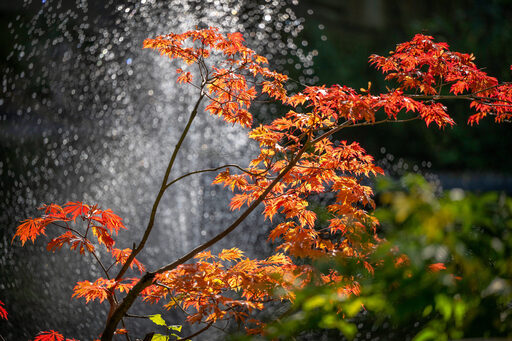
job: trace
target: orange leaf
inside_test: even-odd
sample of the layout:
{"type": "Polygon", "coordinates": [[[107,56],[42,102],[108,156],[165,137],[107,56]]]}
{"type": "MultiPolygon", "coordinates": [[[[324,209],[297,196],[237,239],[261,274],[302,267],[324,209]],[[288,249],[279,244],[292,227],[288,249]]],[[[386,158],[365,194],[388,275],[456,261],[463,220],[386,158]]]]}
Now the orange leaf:
{"type": "Polygon", "coordinates": [[[86,281],[78,282],[74,288],[74,292],[72,297],[86,297],[86,303],[92,300],[99,299],[100,303],[108,297],[109,293],[108,289],[116,282],[113,280],[108,280],[100,278],[94,282],[86,281]]]}
{"type": "Polygon", "coordinates": [[[233,261],[231,260],[241,259],[243,256],[243,251],[237,248],[233,248],[229,249],[223,249],[219,255],[218,254],[219,259],[224,260],[233,261]]]}
{"type": "Polygon", "coordinates": [[[29,239],[33,242],[39,234],[44,234],[45,229],[46,225],[43,224],[43,218],[30,218],[23,221],[21,225],[18,226],[15,234],[13,240],[17,237],[19,237],[23,246],[28,239],[29,239]]]}
{"type": "Polygon", "coordinates": [[[115,242],[109,233],[106,229],[100,226],[93,226],[92,229],[93,234],[97,237],[99,243],[105,245],[107,248],[110,252],[115,244],[115,242]]]}
{"type": "Polygon", "coordinates": [[[199,259],[208,259],[214,257],[211,255],[211,251],[207,250],[209,251],[203,251],[195,255],[194,258],[199,259]]]}
{"type": "MultiPolygon", "coordinates": [[[[122,250],[115,248],[114,247],[111,251],[112,255],[116,260],[116,262],[118,262],[124,265],[128,258],[132,252],[132,250],[128,248],[122,250]]],[[[141,273],[145,271],[145,268],[135,257],[130,265],[130,269],[131,268],[135,265],[141,273]]]]}
{"type": "Polygon", "coordinates": [[[128,333],[128,331],[126,329],[122,328],[121,329],[117,329],[115,332],[115,334],[122,335],[124,335],[128,333]]]}
{"type": "Polygon", "coordinates": [[[40,333],[35,337],[34,341],[64,341],[64,339],[63,335],[53,330],[49,330],[51,331],[38,332],[40,333]]]}
{"type": "Polygon", "coordinates": [[[105,227],[108,228],[111,233],[112,233],[112,231],[118,232],[120,228],[126,229],[126,228],[121,221],[122,219],[111,211],[112,210],[108,209],[102,212],[102,221],[105,227]]]}
{"type": "Polygon", "coordinates": [[[81,216],[85,216],[89,213],[90,209],[91,208],[87,205],[86,205],[81,202],[69,202],[65,204],[64,205],[64,211],[66,215],[71,214],[71,220],[75,221],[76,217],[81,216]]]}
{"type": "Polygon", "coordinates": [[[441,271],[446,269],[446,265],[445,267],[444,263],[433,263],[428,266],[430,272],[434,272],[433,273],[441,271]]]}
{"type": "Polygon", "coordinates": [[[80,240],[81,238],[75,236],[71,231],[68,231],[58,237],[52,239],[47,245],[47,250],[50,251],[54,252],[58,249],[59,249],[66,243],[70,244],[71,243],[77,240],[80,240]]]}
{"type": "Polygon", "coordinates": [[[183,72],[185,73],[181,73],[179,77],[178,75],[177,81],[178,83],[182,83],[184,82],[189,83],[191,82],[193,78],[190,72],[183,72]]]}

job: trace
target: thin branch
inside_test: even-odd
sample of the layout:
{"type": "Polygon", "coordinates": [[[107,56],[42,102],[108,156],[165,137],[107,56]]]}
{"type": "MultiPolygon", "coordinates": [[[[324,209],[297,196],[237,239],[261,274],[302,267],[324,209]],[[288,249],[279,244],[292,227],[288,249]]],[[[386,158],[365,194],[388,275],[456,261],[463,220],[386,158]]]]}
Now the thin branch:
{"type": "MultiPolygon", "coordinates": [[[[451,100],[458,99],[476,101],[490,101],[497,102],[512,103],[512,102],[502,99],[493,97],[479,96],[473,95],[477,93],[471,93],[473,94],[461,95],[424,95],[404,94],[404,96],[418,100],[451,100]]],[[[494,105],[493,103],[488,105],[494,105]]]]}
{"type": "MultiPolygon", "coordinates": [[[[110,277],[108,273],[108,270],[104,265],[96,254],[95,252],[91,252],[91,253],[98,263],[102,269],[105,274],[108,280],[109,279],[110,281],[110,277]]],[[[110,270],[110,267],[109,268],[110,270]]]]}
{"type": "Polygon", "coordinates": [[[142,238],[137,247],[133,249],[130,255],[116,277],[116,281],[122,278],[135,257],[144,247],[147,240],[148,239],[154,225],[157,209],[167,187],[167,183],[172,169],[178,153],[194,119],[197,114],[199,106],[204,96],[202,91],[190,115],[188,122],[181,135],[180,138],[175,147],[167,168],[158,194],[153,205],[149,221],[142,238]]]}
{"type": "Polygon", "coordinates": [[[86,231],[84,236],[86,239],[91,226],[91,220],[93,219],[88,219],[88,223],[86,231]]]}
{"type": "Polygon", "coordinates": [[[186,337],[181,338],[181,339],[186,340],[188,340],[202,333],[208,329],[212,326],[214,322],[213,321],[211,322],[203,328],[196,332],[186,337]]]}
{"type": "Polygon", "coordinates": [[[69,231],[73,232],[80,236],[80,237],[85,238],[79,231],[72,228],[66,223],[66,226],[60,225],[55,222],[50,223],[56,226],[66,230],[69,231]]]}
{"type": "Polygon", "coordinates": [[[153,283],[158,286],[160,286],[168,290],[169,295],[174,302],[179,308],[186,316],[190,316],[190,315],[186,310],[181,307],[175,298],[173,294],[172,296],[172,288],[164,284],[159,282],[157,282],[153,283]]]}
{"type": "Polygon", "coordinates": [[[337,132],[352,124],[353,124],[353,122],[349,120],[346,121],[334,128],[333,128],[325,133],[314,139],[311,143],[313,145],[320,141],[321,140],[328,137],[337,132]]]}
{"type": "MultiPolygon", "coordinates": [[[[74,232],[75,233],[84,240],[90,241],[89,240],[89,239],[78,231],[72,228],[71,229],[67,223],[66,222],[66,226],[61,225],[56,223],[57,222],[52,222],[52,224],[65,230],[74,232]]],[[[90,252],[96,260],[102,269],[108,279],[110,279],[108,272],[110,268],[109,266],[108,270],[101,261],[95,252],[93,251],[94,252],[90,252]]],[[[90,224],[90,219],[89,222],[90,224]]]]}
{"type": "Polygon", "coordinates": [[[125,317],[129,318],[133,318],[148,319],[150,318],[150,315],[142,315],[130,314],[126,313],[125,316],[125,317]]]}
{"type": "Polygon", "coordinates": [[[237,228],[247,217],[265,198],[272,190],[300,159],[302,155],[311,145],[311,142],[309,138],[287,167],[281,171],[279,175],[272,182],[260,196],[226,229],[205,243],[200,245],[179,259],[152,272],[147,272],[135,285],[128,293],[121,303],[116,308],[114,312],[108,318],[101,340],[104,341],[110,341],[118,323],[132,305],[142,290],[151,285],[156,275],[173,269],[191,259],[197,254],[213,245],[237,228]]]}
{"type": "MultiPolygon", "coordinates": [[[[126,326],[124,320],[125,319],[121,319],[121,322],[124,329],[126,330],[126,326]]],[[[127,341],[131,341],[131,340],[128,333],[127,333],[125,334],[124,334],[126,338],[127,341]]]]}
{"type": "Polygon", "coordinates": [[[290,163],[280,173],[262,193],[239,217],[236,221],[223,231],[208,241],[200,245],[185,255],[175,261],[156,270],[154,274],[162,273],[173,269],[191,259],[197,254],[213,245],[223,238],[239,226],[247,217],[265,198],[279,182],[294,166],[300,159],[305,151],[312,143],[308,140],[290,163]]]}
{"type": "Polygon", "coordinates": [[[355,127],[366,126],[371,125],[371,126],[379,124],[388,123],[402,123],[411,121],[416,120],[420,118],[419,116],[415,116],[407,119],[399,119],[401,120],[395,119],[384,119],[379,121],[371,122],[363,122],[350,125],[349,128],[355,127]]]}
{"type": "Polygon", "coordinates": [[[236,168],[243,172],[252,176],[258,177],[267,172],[268,171],[265,171],[261,173],[254,173],[250,172],[235,164],[227,164],[218,167],[194,171],[187,173],[173,180],[166,185],[165,188],[166,189],[171,186],[178,181],[189,176],[196,174],[207,172],[217,171],[224,168],[229,168],[231,167],[236,168]]]}

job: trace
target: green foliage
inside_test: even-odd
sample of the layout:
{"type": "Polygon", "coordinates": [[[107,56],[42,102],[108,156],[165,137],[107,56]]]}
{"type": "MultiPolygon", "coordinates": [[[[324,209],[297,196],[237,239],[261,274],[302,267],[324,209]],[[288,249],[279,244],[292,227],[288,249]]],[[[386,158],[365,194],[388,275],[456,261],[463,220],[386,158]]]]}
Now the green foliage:
{"type": "MultiPolygon", "coordinates": [[[[149,318],[153,323],[157,325],[166,327],[169,331],[172,331],[181,332],[183,326],[179,325],[172,325],[168,326],[165,321],[162,317],[161,314],[153,314],[155,315],[150,315],[149,318]]],[[[180,340],[181,338],[180,336],[174,333],[170,333],[170,335],[154,334],[151,340],[154,341],[168,341],[170,338],[172,335],[173,339],[180,340]]]]}
{"type": "Polygon", "coordinates": [[[456,189],[437,195],[434,187],[420,176],[410,174],[397,181],[386,178],[380,179],[376,186],[381,206],[375,213],[381,222],[382,234],[386,239],[373,255],[372,263],[379,264],[373,275],[369,274],[357,260],[339,260],[336,267],[345,278],[356,278],[362,286],[360,295],[347,296],[338,294],[339,287],[310,287],[298,293],[294,307],[278,321],[268,328],[268,337],[288,338],[309,330],[320,329],[336,329],[349,339],[353,339],[358,331],[356,324],[362,320],[370,321],[374,326],[389,323],[398,331],[415,335],[414,340],[443,340],[474,337],[512,337],[512,211],[512,198],[496,193],[472,194],[456,189]]]}

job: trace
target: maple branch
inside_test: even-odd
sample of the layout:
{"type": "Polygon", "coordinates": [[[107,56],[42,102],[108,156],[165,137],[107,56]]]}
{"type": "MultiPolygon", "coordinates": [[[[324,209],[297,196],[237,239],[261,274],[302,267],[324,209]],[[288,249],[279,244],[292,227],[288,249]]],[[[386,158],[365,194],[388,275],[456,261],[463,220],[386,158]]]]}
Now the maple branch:
{"type": "MultiPolygon", "coordinates": [[[[476,101],[488,101],[497,102],[512,103],[512,101],[510,101],[503,99],[492,97],[480,96],[476,96],[477,92],[465,95],[422,95],[408,94],[404,94],[404,96],[415,99],[420,100],[445,100],[458,99],[476,101]]],[[[492,106],[497,105],[492,103],[482,103],[492,106]]],[[[479,91],[481,92],[485,90],[479,91]]],[[[505,105],[508,106],[510,105],[505,105]]]]}
{"type": "Polygon", "coordinates": [[[91,226],[91,219],[88,219],[88,223],[86,231],[84,236],[86,239],[91,226]]]}
{"type": "Polygon", "coordinates": [[[50,223],[65,230],[73,232],[80,236],[80,237],[85,238],[78,230],[71,228],[67,222],[65,222],[66,224],[66,226],[61,225],[55,222],[50,223]]]}
{"type": "Polygon", "coordinates": [[[164,284],[159,282],[155,282],[154,284],[158,286],[160,286],[166,289],[167,289],[168,293],[169,294],[171,298],[177,306],[186,316],[190,316],[190,314],[184,309],[179,304],[172,293],[172,288],[164,284]]]}
{"type": "Polygon", "coordinates": [[[149,319],[151,315],[140,315],[130,314],[126,313],[125,316],[125,317],[132,318],[149,319]]]}
{"type": "Polygon", "coordinates": [[[205,94],[202,91],[191,113],[188,121],[175,147],[167,168],[159,191],[152,208],[151,215],[143,236],[137,247],[133,249],[130,255],[116,277],[116,281],[119,281],[126,272],[135,257],[144,247],[154,225],[157,210],[160,202],[167,188],[167,182],[178,153],[194,119],[197,114],[199,106],[205,94]]]}
{"type": "Polygon", "coordinates": [[[102,269],[106,276],[106,278],[110,280],[110,277],[108,273],[108,270],[104,265],[96,254],[95,252],[91,252],[91,253],[98,263],[102,269]]]}
{"type": "MultiPolygon", "coordinates": [[[[193,258],[197,254],[213,245],[222,239],[238,227],[256,208],[265,198],[270,192],[280,181],[295,165],[299,161],[303,154],[312,144],[309,137],[307,141],[292,160],[260,195],[229,227],[206,242],[193,249],[185,255],[175,261],[152,272],[146,272],[143,276],[128,293],[108,319],[100,341],[111,341],[114,332],[119,321],[133,304],[135,300],[144,289],[152,284],[156,275],[171,270],[193,258]]],[[[131,257],[134,253],[132,251],[131,257]]]]}
{"type": "Polygon", "coordinates": [[[313,145],[320,141],[321,140],[328,137],[337,132],[350,125],[351,125],[352,121],[348,120],[346,121],[334,128],[333,128],[325,133],[314,139],[311,143],[313,145]]]}
{"type": "Polygon", "coordinates": [[[345,128],[350,127],[357,127],[362,126],[375,125],[385,123],[400,123],[407,122],[419,119],[419,116],[415,116],[407,119],[400,119],[402,120],[394,119],[384,119],[379,121],[355,123],[352,123],[353,121],[348,120],[339,125],[316,138],[310,144],[315,144],[321,140],[345,128]]]}
{"type": "Polygon", "coordinates": [[[165,188],[166,189],[174,184],[180,180],[189,176],[201,173],[208,172],[217,171],[224,168],[229,168],[231,167],[236,168],[245,173],[256,177],[260,176],[267,171],[258,174],[250,172],[235,164],[225,164],[227,165],[218,166],[218,167],[200,170],[190,172],[183,175],[173,180],[166,185],[165,188]]]}
{"type": "MultiPolygon", "coordinates": [[[[71,228],[67,222],[66,221],[66,226],[61,225],[55,222],[50,223],[65,230],[70,231],[75,233],[84,240],[89,240],[87,237],[87,233],[89,229],[90,225],[90,221],[89,219],[88,227],[85,235],[81,234],[78,230],[71,228]]],[[[101,261],[95,251],[91,252],[90,252],[96,260],[102,269],[108,279],[110,279],[108,272],[110,268],[109,266],[108,270],[101,261]]]]}
{"type": "MultiPolygon", "coordinates": [[[[121,322],[124,329],[126,330],[126,326],[124,320],[125,319],[121,319],[121,322]]],[[[127,341],[131,341],[131,339],[128,333],[126,333],[125,336],[127,341]]]]}
{"type": "Polygon", "coordinates": [[[214,322],[213,321],[209,323],[205,326],[205,327],[192,334],[182,338],[184,340],[188,340],[202,333],[208,329],[212,326],[214,322]]]}
{"type": "Polygon", "coordinates": [[[245,220],[250,213],[261,203],[270,192],[279,182],[295,165],[300,159],[305,150],[313,143],[308,140],[290,163],[279,174],[272,182],[246,210],[239,217],[239,218],[223,231],[208,241],[200,245],[185,255],[173,262],[156,270],[155,274],[162,273],[173,269],[191,259],[197,254],[213,245],[222,239],[240,225],[241,222],[245,220]]]}
{"type": "Polygon", "coordinates": [[[411,121],[416,120],[420,118],[419,116],[415,116],[410,118],[404,119],[384,119],[379,121],[369,122],[363,122],[350,125],[349,128],[356,127],[364,126],[381,124],[386,123],[402,123],[411,121]]]}

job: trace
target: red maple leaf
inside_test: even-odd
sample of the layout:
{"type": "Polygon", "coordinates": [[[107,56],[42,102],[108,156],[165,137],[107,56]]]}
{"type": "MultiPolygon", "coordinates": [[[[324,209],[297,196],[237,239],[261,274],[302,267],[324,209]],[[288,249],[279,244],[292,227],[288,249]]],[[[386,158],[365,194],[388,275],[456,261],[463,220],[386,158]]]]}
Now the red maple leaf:
{"type": "Polygon", "coordinates": [[[7,320],[7,316],[8,314],[6,310],[5,310],[3,306],[4,306],[4,304],[1,300],[0,302],[0,318],[5,319],[7,320]]]}
{"type": "Polygon", "coordinates": [[[39,334],[35,337],[34,341],[64,341],[64,339],[63,335],[53,330],[49,330],[51,331],[47,331],[39,332],[39,334]]]}
{"type": "Polygon", "coordinates": [[[118,232],[120,228],[127,229],[121,221],[123,219],[113,213],[113,211],[109,209],[108,209],[102,212],[102,220],[105,227],[109,229],[110,232],[114,231],[118,232]]]}

